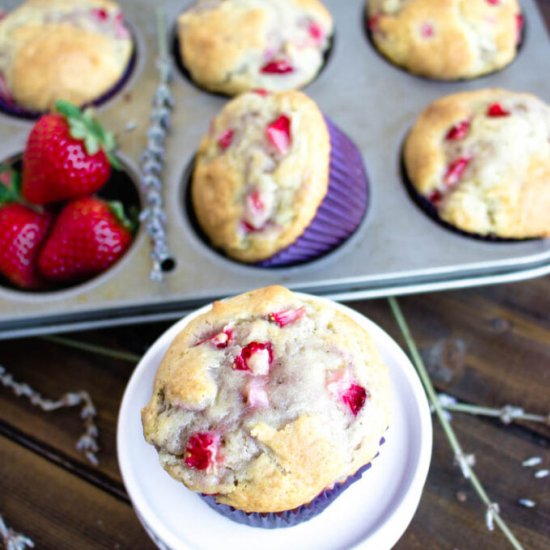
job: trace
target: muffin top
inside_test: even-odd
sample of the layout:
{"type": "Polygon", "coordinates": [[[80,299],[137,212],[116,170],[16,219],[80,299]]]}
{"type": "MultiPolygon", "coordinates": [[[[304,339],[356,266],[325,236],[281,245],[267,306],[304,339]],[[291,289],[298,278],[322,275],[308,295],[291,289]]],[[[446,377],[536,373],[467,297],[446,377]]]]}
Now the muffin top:
{"type": "Polygon", "coordinates": [[[322,67],[325,52],[328,48],[333,27],[332,16],[319,0],[198,0],[192,7],[178,17],[178,31],[181,59],[195,81],[206,89],[231,95],[258,88],[274,91],[298,88],[310,82],[322,67]]]}
{"type": "Polygon", "coordinates": [[[517,0],[367,0],[367,24],[377,49],[391,61],[412,73],[435,79],[451,80],[476,77],[502,68],[514,59],[521,36],[523,20],[517,0]]]}
{"type": "Polygon", "coordinates": [[[157,447],[162,465],[172,476],[194,491],[216,495],[217,501],[247,512],[275,512],[292,509],[308,502],[324,490],[352,475],[375,456],[390,419],[390,389],[388,372],[369,336],[361,326],[328,303],[296,295],[284,288],[273,286],[250,292],[222,302],[215,302],[210,311],[191,321],[173,341],[158,369],[151,400],[141,413],[146,440],[157,447]]]}
{"type": "Polygon", "coordinates": [[[122,76],[131,56],[133,46],[130,34],[124,23],[123,15],[116,3],[105,0],[28,0],[0,20],[0,78],[4,84],[3,96],[30,110],[45,111],[53,107],[56,100],[64,99],[80,105],[96,99],[109,90],[122,76]]]}
{"type": "Polygon", "coordinates": [[[197,156],[192,182],[192,202],[199,224],[215,246],[222,248],[230,257],[247,262],[255,262],[268,258],[293,243],[310,223],[327,192],[329,181],[330,147],[329,133],[323,116],[315,103],[301,92],[292,91],[270,94],[253,92],[241,95],[229,102],[211,123],[209,132],[202,140],[197,156]]]}
{"type": "Polygon", "coordinates": [[[486,89],[478,91],[458,93],[437,100],[427,107],[420,115],[406,141],[404,154],[407,173],[417,192],[431,202],[442,219],[466,232],[508,238],[549,237],[550,230],[550,107],[532,95],[497,89],[486,89]]]}

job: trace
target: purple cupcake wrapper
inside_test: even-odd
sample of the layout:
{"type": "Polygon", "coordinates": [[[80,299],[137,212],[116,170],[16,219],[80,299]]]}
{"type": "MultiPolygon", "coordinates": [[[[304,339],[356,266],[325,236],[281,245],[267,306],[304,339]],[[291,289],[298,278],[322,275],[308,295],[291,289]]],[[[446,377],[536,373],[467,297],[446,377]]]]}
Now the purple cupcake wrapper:
{"type": "MultiPolygon", "coordinates": [[[[132,55],[120,79],[112,87],[99,97],[80,107],[83,109],[87,107],[96,107],[104,103],[112,98],[122,89],[129,79],[136,65],[137,59],[137,50],[135,37],[133,32],[131,32],[133,47],[132,55]]],[[[30,120],[37,119],[46,112],[31,111],[15,103],[15,101],[0,94],[0,112],[15,117],[30,120]]]]}
{"type": "MultiPolygon", "coordinates": [[[[290,527],[309,520],[321,513],[341,494],[351,485],[360,479],[364,473],[372,467],[372,461],[363,466],[354,474],[332,488],[324,491],[317,496],[309,503],[287,511],[276,513],[247,513],[236,509],[228,505],[218,503],[212,495],[201,495],[201,497],[209,506],[222,515],[233,521],[253,527],[272,529],[290,527]]],[[[380,447],[386,442],[383,436],[379,443],[380,447]]],[[[372,460],[380,456],[378,451],[372,460]]]]}
{"type": "Polygon", "coordinates": [[[349,138],[325,116],[325,121],[329,131],[331,147],[329,184],[327,193],[320,205],[314,218],[301,236],[292,244],[268,259],[256,264],[261,267],[280,267],[300,264],[319,257],[331,251],[350,237],[361,223],[366,211],[368,199],[368,182],[361,153],[349,138]]]}

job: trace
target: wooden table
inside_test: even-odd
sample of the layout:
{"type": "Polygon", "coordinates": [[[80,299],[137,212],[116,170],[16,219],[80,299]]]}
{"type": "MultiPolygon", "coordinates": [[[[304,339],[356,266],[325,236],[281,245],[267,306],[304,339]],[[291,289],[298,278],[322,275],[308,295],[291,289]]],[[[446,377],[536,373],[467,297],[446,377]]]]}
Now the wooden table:
{"type": "MultiPolygon", "coordinates": [[[[24,381],[48,397],[56,397],[68,391],[86,389],[99,409],[100,467],[91,466],[73,446],[83,427],[76,411],[63,410],[45,414],[0,386],[0,512],[12,528],[33,538],[37,548],[74,549],[97,548],[144,549],[154,548],[136,519],[123,486],[116,462],[115,430],[119,403],[134,363],[88,353],[38,338],[0,342],[0,362],[19,380],[24,381]]],[[[537,280],[516,284],[403,298],[399,300],[438,389],[464,401],[494,407],[512,403],[539,414],[550,413],[550,276],[537,280]]],[[[546,468],[550,468],[550,427],[529,422],[505,427],[497,420],[454,413],[452,423],[467,453],[476,454],[476,470],[492,500],[498,502],[503,516],[526,549],[550,549],[550,478],[535,480],[532,469],[523,468],[520,463],[529,456],[540,455],[546,468]],[[529,510],[517,504],[524,497],[537,502],[537,507],[529,510]]],[[[409,528],[396,547],[400,550],[419,549],[506,549],[506,539],[497,531],[490,533],[485,526],[485,509],[454,464],[451,449],[436,421],[432,464],[420,506],[409,528]]],[[[140,355],[168,325],[154,324],[70,335],[80,340],[140,355]]],[[[404,343],[385,299],[351,304],[383,327],[404,347],[404,343]]],[[[540,0],[541,8],[550,24],[550,1],[540,0]]]]}

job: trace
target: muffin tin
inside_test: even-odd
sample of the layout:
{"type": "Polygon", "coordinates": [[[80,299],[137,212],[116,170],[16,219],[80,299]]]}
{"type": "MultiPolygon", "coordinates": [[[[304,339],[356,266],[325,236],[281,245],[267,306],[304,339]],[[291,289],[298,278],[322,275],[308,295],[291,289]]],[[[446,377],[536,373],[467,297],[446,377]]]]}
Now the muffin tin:
{"type": "MultiPolygon", "coordinates": [[[[304,89],[330,118],[353,139],[362,152],[370,183],[369,209],[360,228],[344,245],[321,259],[297,267],[273,269],[251,267],[231,261],[208,247],[197,233],[184,203],[189,170],[201,136],[206,132],[211,118],[220,110],[227,98],[202,91],[178,71],[171,85],[176,104],[166,151],[165,196],[169,245],[177,266],[160,282],[149,280],[151,246],[142,226],[126,256],[109,271],[89,282],[66,290],[36,294],[0,287],[0,338],[173,318],[213,299],[273,283],[280,283],[293,289],[345,300],[456,288],[523,279],[550,273],[550,239],[515,242],[488,242],[458,234],[432,220],[411,199],[402,178],[400,154],[404,138],[419,112],[434,99],[451,93],[485,87],[499,87],[530,92],[550,103],[550,82],[547,71],[550,48],[548,36],[534,0],[522,1],[526,24],[523,44],[516,60],[501,72],[470,81],[444,83],[415,77],[391,65],[375,51],[364,30],[364,0],[324,0],[334,17],[336,33],[332,52],[320,76],[304,89]]],[[[157,84],[154,8],[146,0],[120,1],[137,41],[137,65],[122,91],[98,108],[98,117],[117,136],[129,174],[138,185],[138,162],[145,145],[151,99],[157,84]]],[[[22,152],[31,122],[0,114],[0,161],[22,152]]],[[[193,2],[165,1],[168,23],[173,26],[179,13],[193,2]]],[[[15,7],[16,1],[9,0],[7,8],[15,7]]]]}

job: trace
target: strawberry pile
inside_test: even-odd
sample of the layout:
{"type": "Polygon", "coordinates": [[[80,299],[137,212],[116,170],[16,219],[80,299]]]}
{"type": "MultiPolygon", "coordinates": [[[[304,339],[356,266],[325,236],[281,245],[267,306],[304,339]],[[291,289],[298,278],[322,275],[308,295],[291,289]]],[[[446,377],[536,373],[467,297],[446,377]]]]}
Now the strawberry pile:
{"type": "Polygon", "coordinates": [[[89,112],[82,112],[75,106],[63,100],[56,103],[56,112],[42,116],[31,130],[23,156],[22,174],[11,166],[0,166],[0,274],[6,281],[20,289],[33,290],[51,289],[84,281],[101,273],[114,264],[127,250],[133,238],[133,225],[126,217],[121,202],[108,202],[95,195],[109,180],[112,167],[120,169],[120,164],[114,153],[116,146],[113,135],[105,131],[89,112]]]}

